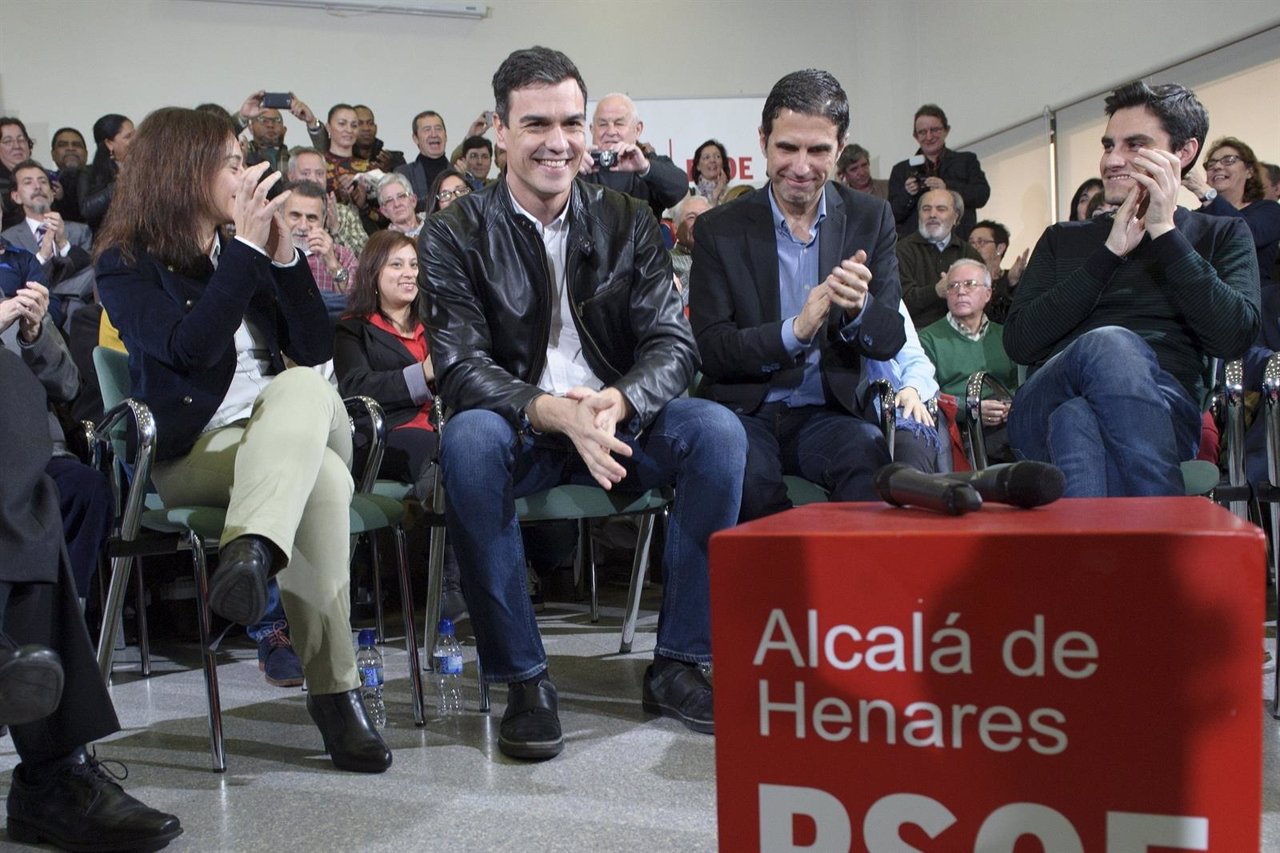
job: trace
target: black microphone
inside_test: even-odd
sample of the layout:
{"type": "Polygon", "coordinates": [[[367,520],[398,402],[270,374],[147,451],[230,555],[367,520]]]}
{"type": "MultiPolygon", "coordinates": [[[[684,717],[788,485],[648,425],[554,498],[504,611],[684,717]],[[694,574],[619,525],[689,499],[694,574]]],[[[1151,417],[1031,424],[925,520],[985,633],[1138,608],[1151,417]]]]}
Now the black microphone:
{"type": "Polygon", "coordinates": [[[1062,497],[1065,485],[1064,475],[1060,469],[1048,463],[1026,460],[1012,463],[991,466],[981,471],[955,472],[944,475],[950,481],[968,484],[977,491],[985,501],[1007,504],[1023,508],[1032,508],[1051,503],[1062,497]]]}
{"type": "Polygon", "coordinates": [[[912,505],[953,515],[959,515],[979,509],[982,504],[982,497],[973,487],[965,483],[925,474],[903,463],[892,463],[879,469],[875,475],[874,481],[876,490],[881,499],[894,506],[912,505]]]}

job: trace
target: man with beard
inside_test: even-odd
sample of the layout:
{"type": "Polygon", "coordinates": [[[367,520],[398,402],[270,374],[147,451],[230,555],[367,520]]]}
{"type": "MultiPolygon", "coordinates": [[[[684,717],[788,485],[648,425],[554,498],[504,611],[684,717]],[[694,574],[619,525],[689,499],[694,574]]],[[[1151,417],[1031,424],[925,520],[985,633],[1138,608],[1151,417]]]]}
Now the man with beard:
{"type": "Polygon", "coordinates": [[[942,318],[947,310],[945,298],[939,295],[946,271],[957,259],[968,258],[980,261],[982,256],[954,233],[955,225],[963,215],[964,203],[958,192],[939,189],[924,192],[918,206],[918,231],[899,240],[896,247],[903,300],[907,305],[915,326],[919,330],[942,318]]]}
{"type": "Polygon", "coordinates": [[[13,167],[13,187],[9,195],[11,202],[23,211],[24,220],[0,233],[10,244],[20,247],[34,255],[40,264],[50,288],[55,322],[65,327],[65,320],[73,311],[94,299],[94,274],[89,253],[92,238],[89,227],[81,223],[65,221],[61,214],[53,210],[54,193],[46,172],[38,161],[26,160],[13,167]]]}

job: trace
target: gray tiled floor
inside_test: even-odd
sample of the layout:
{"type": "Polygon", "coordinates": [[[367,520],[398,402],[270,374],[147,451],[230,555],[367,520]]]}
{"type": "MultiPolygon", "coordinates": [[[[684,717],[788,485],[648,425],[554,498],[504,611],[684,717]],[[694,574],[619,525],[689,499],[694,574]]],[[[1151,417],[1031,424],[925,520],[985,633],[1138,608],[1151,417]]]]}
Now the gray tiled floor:
{"type": "MultiPolygon", "coordinates": [[[[182,661],[162,660],[150,681],[121,675],[112,692],[126,729],[98,749],[102,756],[123,760],[129,767],[128,789],[148,803],[180,815],[187,833],[169,849],[177,851],[385,850],[516,851],[708,851],[716,849],[714,739],[690,733],[671,721],[647,719],[639,707],[639,682],[652,647],[655,616],[644,613],[634,655],[617,656],[619,611],[606,608],[600,624],[592,627],[581,607],[551,605],[540,621],[561,695],[567,750],[554,761],[533,765],[510,762],[496,751],[496,730],[505,696],[495,689],[494,711],[488,718],[475,713],[474,679],[467,678],[469,713],[451,721],[431,720],[423,730],[412,726],[405,651],[387,646],[390,724],[386,736],[395,753],[395,765],[382,777],[335,772],[321,754],[319,737],[307,716],[302,692],[269,687],[263,682],[251,649],[236,650],[220,669],[229,769],[225,775],[210,773],[202,676],[191,665],[191,648],[164,649],[182,661]]],[[[1265,716],[1265,789],[1262,851],[1280,850],[1280,724],[1265,716]]],[[[0,749],[0,770],[17,762],[7,740],[0,749]]],[[[0,840],[0,850],[29,849],[0,840]]]]}

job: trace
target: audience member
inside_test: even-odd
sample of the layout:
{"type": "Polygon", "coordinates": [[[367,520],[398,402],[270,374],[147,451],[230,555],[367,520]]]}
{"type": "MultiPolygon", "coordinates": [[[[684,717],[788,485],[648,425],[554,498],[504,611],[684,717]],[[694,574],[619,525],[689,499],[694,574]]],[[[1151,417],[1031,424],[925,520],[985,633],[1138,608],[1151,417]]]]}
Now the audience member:
{"type": "Polygon", "coordinates": [[[326,189],[334,194],[340,203],[351,205],[360,215],[361,223],[368,234],[381,227],[380,218],[370,207],[370,187],[359,177],[373,167],[368,160],[356,155],[354,149],[357,133],[357,123],[356,112],[351,105],[339,103],[330,109],[326,126],[329,136],[329,148],[324,153],[327,173],[326,189]]]}
{"type": "MultiPolygon", "coordinates": [[[[1017,388],[1017,369],[1004,350],[1002,326],[988,317],[984,310],[992,294],[992,281],[989,268],[981,261],[963,258],[954,262],[946,273],[945,290],[948,313],[920,331],[920,343],[936,371],[936,376],[942,392],[965,400],[968,378],[979,370],[988,373],[1012,392],[1017,388]]],[[[989,458],[998,461],[1012,461],[1004,427],[1010,411],[1010,402],[991,396],[980,402],[980,416],[989,458]]],[[[962,409],[959,416],[967,418],[967,412],[962,409]]]]}
{"type": "Polygon", "coordinates": [[[492,165],[493,145],[490,141],[482,136],[469,136],[462,142],[461,149],[465,167],[462,172],[468,184],[472,190],[478,190],[489,182],[489,174],[492,165]]]}
{"type": "Polygon", "coordinates": [[[994,283],[985,310],[986,315],[994,322],[1003,323],[1012,302],[1014,292],[1023,274],[1030,255],[1030,247],[1021,253],[1010,268],[1002,269],[1001,264],[1009,245],[1010,235],[1006,226],[992,220],[984,220],[977,223],[971,231],[967,243],[979,254],[994,283]]]}
{"type": "Polygon", "coordinates": [[[1089,209],[1090,203],[1096,198],[1102,197],[1103,191],[1103,182],[1098,178],[1090,178],[1082,183],[1077,189],[1072,198],[1068,221],[1082,221],[1090,218],[1089,209]]]}
{"type": "Polygon", "coordinates": [[[1280,204],[1265,197],[1260,165],[1251,147],[1235,137],[1223,137],[1206,148],[1203,178],[1197,169],[1188,171],[1182,184],[1201,201],[1200,213],[1241,218],[1249,228],[1256,250],[1259,274],[1263,291],[1271,284],[1271,273],[1280,252],[1280,204]]]}
{"type": "Polygon", "coordinates": [[[356,258],[349,249],[336,243],[324,227],[326,194],[323,186],[308,181],[285,184],[285,189],[292,191],[282,211],[294,245],[304,256],[331,317],[336,319],[345,308],[349,281],[356,268],[356,258]]]}
{"type": "Polygon", "coordinates": [[[414,160],[394,170],[409,178],[411,186],[421,205],[425,206],[429,199],[429,189],[439,173],[450,167],[447,157],[447,133],[443,117],[435,111],[427,110],[414,117],[412,124],[412,136],[419,152],[414,160]]]}
{"type": "MultiPolygon", "coordinates": [[[[913,122],[913,134],[919,146],[914,157],[901,161],[893,167],[889,180],[889,200],[893,208],[900,235],[909,233],[917,220],[916,207],[927,190],[950,190],[958,193],[963,202],[959,207],[962,215],[955,230],[961,240],[966,238],[977,218],[976,213],[989,199],[990,188],[976,156],[972,152],[954,151],[945,146],[950,127],[942,109],[933,104],[926,104],[917,109],[913,122]]],[[[921,318],[912,306],[911,312],[917,323],[921,324],[921,318]]]]}
{"type": "Polygon", "coordinates": [[[1260,177],[1263,184],[1263,197],[1275,201],[1280,201],[1280,165],[1269,163],[1261,163],[1260,177]]]}
{"type": "Polygon", "coordinates": [[[950,265],[961,257],[982,260],[978,251],[962,240],[956,231],[957,223],[963,215],[963,201],[956,190],[929,189],[922,194],[918,208],[919,223],[917,231],[898,240],[896,249],[903,300],[907,305],[918,331],[939,319],[946,313],[946,302],[939,294],[938,286],[950,265]]]}
{"type": "MultiPolygon", "coordinates": [[[[361,252],[368,238],[368,234],[361,224],[359,214],[352,205],[339,203],[334,193],[330,190],[325,207],[324,226],[335,242],[347,248],[354,254],[361,252]]],[[[319,150],[311,148],[291,148],[288,176],[289,182],[308,181],[326,187],[327,169],[324,156],[319,150]]]]}
{"type": "Polygon", "coordinates": [[[675,244],[670,253],[673,270],[678,280],[684,304],[688,305],[688,287],[695,239],[693,229],[694,222],[703,213],[710,209],[710,203],[704,196],[686,195],[676,207],[674,217],[676,225],[675,244]]]}
{"type": "Polygon", "coordinates": [[[625,94],[613,93],[600,98],[593,115],[591,127],[593,151],[612,151],[617,159],[611,167],[598,167],[591,155],[582,159],[581,173],[586,181],[600,184],[632,196],[646,203],[660,220],[663,211],[674,206],[689,193],[687,176],[668,157],[647,153],[638,141],[645,127],[631,98],[625,94]]]}
{"type": "Polygon", "coordinates": [[[701,144],[695,151],[692,170],[692,182],[696,193],[706,198],[714,208],[722,201],[730,179],[728,168],[729,159],[724,145],[717,140],[711,139],[701,144]]]}
{"type": "Polygon", "coordinates": [[[80,210],[85,222],[96,233],[100,228],[112,201],[115,184],[121,165],[125,162],[134,134],[134,124],[125,116],[117,114],[107,114],[95,121],[92,130],[96,146],[94,157],[89,169],[81,171],[78,191],[80,210]]]}
{"type": "Polygon", "coordinates": [[[354,156],[369,162],[372,168],[388,173],[406,164],[403,151],[386,149],[383,141],[377,137],[377,126],[374,114],[368,106],[359,103],[353,107],[356,114],[356,139],[353,150],[354,156]]]}
{"type": "Polygon", "coordinates": [[[247,626],[261,620],[267,601],[267,579],[275,573],[308,685],[307,708],[336,767],[361,772],[383,772],[392,756],[361,704],[349,623],[349,503],[352,495],[350,427],[342,400],[317,371],[307,368],[331,359],[333,335],[320,294],[291,240],[282,212],[293,192],[266,197],[281,175],[268,175],[266,162],[244,170],[231,123],[189,109],[163,108],[148,115],[139,130],[133,165],[122,173],[114,214],[98,239],[98,280],[102,300],[129,350],[132,393],[151,408],[158,429],[152,481],[165,503],[227,507],[218,568],[210,581],[209,606],[222,617],[247,626]],[[236,238],[224,241],[218,227],[234,222],[236,238]],[[174,189],[164,194],[150,191],[156,184],[174,189]],[[285,369],[284,356],[300,367],[285,369]]]}
{"type": "MultiPolygon", "coordinates": [[[[266,94],[265,90],[258,90],[246,98],[234,119],[238,132],[247,129],[251,132],[255,145],[246,149],[246,166],[251,166],[263,160],[271,163],[273,169],[287,173],[290,151],[284,147],[286,128],[282,122],[262,121],[255,126],[255,119],[264,114],[282,119],[278,110],[264,110],[262,100],[266,94]]],[[[310,139],[310,143],[319,153],[329,149],[329,136],[324,124],[318,119],[307,104],[289,92],[289,112],[304,125],[310,139]]]]}
{"type": "Polygon", "coordinates": [[[740,520],[750,520],[790,508],[783,474],[797,474],[824,487],[833,501],[874,500],[873,473],[891,459],[885,439],[856,396],[864,359],[892,360],[904,343],[892,213],[884,202],[828,180],[850,123],[847,96],[835,78],[825,71],[811,70],[789,73],[774,85],[763,108],[760,136],[770,182],[741,200],[709,211],[697,219],[689,306],[705,374],[702,393],[733,410],[745,428],[748,444],[740,520]]]}
{"type": "Polygon", "coordinates": [[[25,220],[0,233],[9,243],[23,248],[35,255],[44,272],[43,280],[48,285],[54,301],[54,322],[65,329],[70,315],[81,307],[95,301],[94,278],[89,252],[92,238],[87,225],[74,222],[64,222],[63,217],[52,209],[54,193],[45,170],[37,161],[28,160],[16,165],[13,171],[13,187],[9,199],[23,211],[25,220]]]}
{"type": "Polygon", "coordinates": [[[426,215],[429,216],[447,208],[455,201],[471,193],[470,188],[461,172],[450,167],[437,175],[430,187],[426,215]]]}
{"type": "Polygon", "coordinates": [[[248,130],[251,135],[249,140],[243,144],[246,164],[251,165],[265,161],[269,163],[271,169],[287,173],[289,153],[285,140],[287,129],[284,125],[283,117],[278,109],[263,109],[249,121],[248,130]]]}
{"type": "Polygon", "coordinates": [[[940,437],[936,421],[927,404],[936,400],[939,389],[933,365],[925,354],[905,303],[899,303],[899,312],[903,318],[906,340],[899,352],[889,361],[865,359],[856,398],[863,402],[868,420],[880,420],[881,402],[878,395],[871,392],[870,382],[877,379],[888,380],[895,390],[894,403],[896,411],[893,459],[926,473],[934,473],[940,470],[940,459],[949,458],[949,442],[944,443],[940,437]]]}
{"type": "Polygon", "coordinates": [[[888,180],[872,179],[870,170],[869,153],[864,147],[858,144],[852,144],[844,147],[837,161],[836,168],[836,175],[844,184],[852,189],[872,195],[883,200],[888,200],[888,180]]]}
{"type": "Polygon", "coordinates": [[[83,219],[79,207],[79,174],[88,162],[87,146],[81,133],[73,127],[62,127],[54,133],[51,145],[51,156],[57,171],[49,176],[55,191],[53,207],[65,220],[79,222],[83,219]]]}
{"type": "Polygon", "coordinates": [[[24,844],[51,843],[68,850],[160,849],[183,832],[178,817],[152,809],[124,792],[85,745],[121,730],[109,694],[98,669],[60,537],[57,490],[45,471],[52,457],[49,434],[33,426],[45,415],[45,392],[21,359],[0,347],[0,387],[5,388],[5,403],[0,408],[0,469],[0,554],[0,633],[6,642],[0,654],[0,725],[7,725],[21,763],[13,771],[7,801],[7,832],[10,841],[24,844]]]}
{"type": "Polygon", "coordinates": [[[1016,295],[1003,332],[1010,359],[1033,368],[1015,398],[1008,425],[1011,444],[1020,457],[1054,463],[1065,472],[1067,496],[1182,495],[1180,462],[1195,457],[1201,430],[1201,415],[1211,383],[1211,358],[1234,359],[1243,354],[1260,330],[1257,258],[1246,225],[1238,219],[1198,215],[1176,206],[1182,178],[1198,158],[1208,127],[1208,114],[1190,90],[1174,84],[1151,87],[1138,81],[1115,90],[1106,100],[1107,123],[1100,166],[1106,201],[1121,204],[1116,213],[1081,224],[1052,225],[1040,239],[1016,295]]]}
{"type": "Polygon", "coordinates": [[[21,222],[24,217],[21,209],[10,197],[13,176],[11,171],[17,164],[30,159],[32,155],[32,143],[23,122],[16,117],[0,117],[0,209],[3,213],[0,217],[0,227],[8,228],[21,222]]]}
{"type": "Polygon", "coordinates": [[[380,212],[388,222],[388,228],[412,238],[417,237],[425,220],[425,214],[416,213],[417,199],[407,178],[402,173],[392,173],[384,176],[378,183],[376,190],[380,212]]]}
{"type": "Polygon", "coordinates": [[[557,696],[525,586],[525,566],[513,498],[565,481],[596,483],[607,490],[675,486],[663,564],[665,582],[654,661],[644,676],[643,705],[648,712],[673,716],[695,731],[712,732],[712,689],[698,665],[710,661],[707,543],[712,532],[732,525],[737,515],[744,440],[731,414],[708,401],[683,398],[698,359],[654,217],[630,197],[574,179],[585,150],[586,87],[572,61],[557,51],[538,47],[511,53],[494,75],[497,141],[509,154],[503,180],[463,199],[429,221],[421,245],[432,354],[442,395],[456,409],[441,448],[449,535],[466,570],[461,580],[486,678],[511,685],[498,739],[499,750],[512,757],[545,760],[563,749],[557,696]],[[587,262],[576,252],[580,244],[595,247],[587,262]],[[536,232],[544,246],[530,246],[527,237],[536,232]]]}

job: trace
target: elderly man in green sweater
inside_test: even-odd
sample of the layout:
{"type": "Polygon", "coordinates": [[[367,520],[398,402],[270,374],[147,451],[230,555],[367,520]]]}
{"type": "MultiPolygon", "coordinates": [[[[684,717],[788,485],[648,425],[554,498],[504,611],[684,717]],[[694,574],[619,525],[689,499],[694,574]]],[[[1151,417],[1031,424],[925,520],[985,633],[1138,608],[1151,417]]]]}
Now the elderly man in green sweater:
{"type": "MultiPolygon", "coordinates": [[[[986,371],[1012,391],[1017,386],[1017,368],[1004,350],[1002,326],[988,319],[984,312],[992,294],[992,276],[983,261],[963,258],[952,263],[938,287],[946,301],[948,313],[919,332],[921,346],[935,366],[937,380],[942,392],[964,399],[968,377],[978,371],[986,371]]],[[[1010,411],[1010,401],[993,398],[983,400],[980,409],[989,455],[1000,461],[1006,461],[1007,445],[1003,428],[1010,411]]]]}

